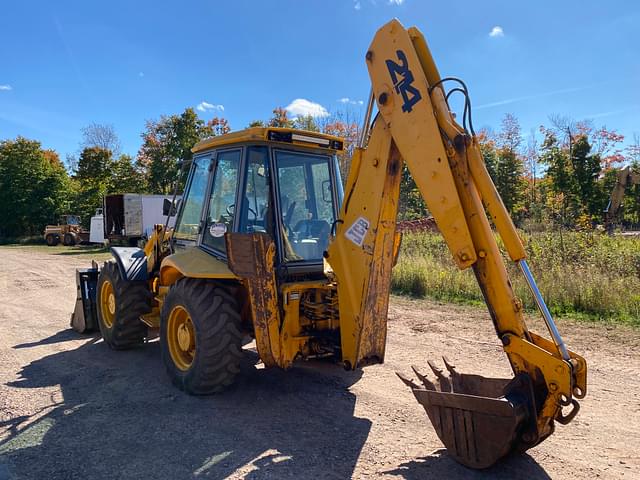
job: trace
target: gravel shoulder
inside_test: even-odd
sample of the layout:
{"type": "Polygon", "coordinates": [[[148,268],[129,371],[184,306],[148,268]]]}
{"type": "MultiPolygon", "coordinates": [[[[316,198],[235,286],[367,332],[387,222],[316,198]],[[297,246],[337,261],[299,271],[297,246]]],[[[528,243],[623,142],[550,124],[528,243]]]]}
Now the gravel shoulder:
{"type": "MultiPolygon", "coordinates": [[[[157,340],[133,351],[111,352],[97,337],[79,335],[67,327],[75,298],[74,269],[90,265],[90,256],[65,254],[65,250],[1,247],[0,272],[0,479],[225,478],[403,478],[410,479],[427,478],[640,478],[640,331],[620,326],[596,325],[563,320],[558,323],[569,347],[585,356],[589,364],[589,393],[577,418],[567,427],[558,426],[553,436],[527,454],[510,458],[487,471],[475,472],[460,466],[446,455],[422,408],[394,374],[446,354],[461,370],[493,376],[508,376],[510,371],[485,310],[395,297],[391,301],[386,364],[348,373],[333,365],[313,362],[301,363],[288,372],[259,368],[255,354],[248,350],[240,382],[228,392],[212,397],[190,397],[173,388],[163,369],[157,340]]],[[[544,333],[544,324],[531,319],[530,329],[544,333]]]]}

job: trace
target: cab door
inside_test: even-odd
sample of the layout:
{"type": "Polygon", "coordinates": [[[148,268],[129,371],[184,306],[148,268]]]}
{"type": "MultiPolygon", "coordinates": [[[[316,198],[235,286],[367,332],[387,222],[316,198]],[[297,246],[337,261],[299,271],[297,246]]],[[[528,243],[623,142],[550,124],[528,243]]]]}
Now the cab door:
{"type": "Polygon", "coordinates": [[[196,246],[201,230],[203,211],[207,194],[207,187],[209,183],[209,175],[212,158],[210,154],[194,158],[184,195],[181,204],[179,218],[177,219],[173,237],[177,247],[196,246]]]}
{"type": "Polygon", "coordinates": [[[203,227],[201,245],[215,254],[226,256],[225,233],[237,231],[236,222],[237,213],[241,211],[238,200],[238,191],[240,167],[243,149],[237,149],[218,151],[213,167],[213,174],[203,227]]]}

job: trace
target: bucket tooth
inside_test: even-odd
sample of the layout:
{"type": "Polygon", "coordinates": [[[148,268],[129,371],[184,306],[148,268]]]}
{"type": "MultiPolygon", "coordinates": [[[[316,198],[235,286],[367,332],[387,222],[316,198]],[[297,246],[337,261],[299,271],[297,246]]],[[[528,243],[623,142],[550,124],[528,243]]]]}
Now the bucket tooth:
{"type": "Polygon", "coordinates": [[[434,383],[412,366],[423,386],[419,386],[411,380],[401,377],[410,388],[418,401],[424,408],[438,436],[452,457],[468,467],[480,469],[489,467],[515,449],[519,449],[522,444],[520,436],[527,427],[530,416],[527,398],[522,396],[523,389],[519,386],[529,383],[519,376],[510,380],[458,373],[453,365],[445,359],[445,364],[449,377],[436,364],[428,362],[438,381],[434,383]],[[510,393],[516,391],[515,395],[510,393]]]}

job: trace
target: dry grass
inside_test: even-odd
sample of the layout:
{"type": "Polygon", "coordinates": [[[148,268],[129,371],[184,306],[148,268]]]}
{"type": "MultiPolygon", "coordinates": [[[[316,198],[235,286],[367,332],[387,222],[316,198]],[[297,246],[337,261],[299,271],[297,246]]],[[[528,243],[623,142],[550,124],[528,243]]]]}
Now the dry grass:
{"type": "MultiPolygon", "coordinates": [[[[609,237],[599,233],[535,233],[525,238],[531,268],[550,308],[554,314],[608,321],[617,321],[640,326],[640,239],[635,237],[609,237]]],[[[394,292],[412,296],[465,303],[483,303],[482,295],[471,270],[461,271],[457,269],[440,235],[429,233],[405,234],[399,260],[394,272],[392,287],[394,292]]],[[[536,307],[520,273],[514,264],[507,260],[508,269],[517,295],[531,311],[536,307]]]]}

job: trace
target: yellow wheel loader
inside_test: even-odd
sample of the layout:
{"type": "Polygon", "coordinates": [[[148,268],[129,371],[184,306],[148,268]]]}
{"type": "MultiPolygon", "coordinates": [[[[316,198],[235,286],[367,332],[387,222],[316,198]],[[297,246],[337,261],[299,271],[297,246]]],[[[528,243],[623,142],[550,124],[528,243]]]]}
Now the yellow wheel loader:
{"type": "Polygon", "coordinates": [[[433,379],[415,369],[419,381],[401,377],[424,408],[442,442],[454,458],[467,466],[484,469],[511,452],[528,450],[553,433],[555,423],[568,424],[579,410],[578,400],[586,395],[586,360],[566,348],[527,266],[525,251],[512,222],[486,170],[474,132],[467,88],[460,80],[440,77],[421,32],[393,20],[378,31],[365,57],[372,85],[364,124],[343,190],[335,154],[343,150],[342,139],[319,133],[280,128],[251,128],[202,141],[193,148],[193,160],[173,230],[159,225],[144,248],[112,248],[114,259],[102,267],[97,282],[97,315],[104,342],[118,350],[142,344],[149,328],[159,328],[162,358],[175,385],[192,395],[223,391],[238,375],[244,337],[251,336],[264,366],[286,369],[299,359],[324,358],[350,370],[384,362],[391,274],[400,248],[400,235],[396,230],[401,174],[406,163],[459,269],[472,268],[482,290],[499,340],[513,369],[512,379],[495,379],[461,373],[445,361],[446,371],[432,363],[433,379]],[[508,256],[519,265],[546,322],[551,340],[527,330],[521,302],[514,294],[491,224],[502,238],[508,256]],[[449,109],[446,84],[465,97],[461,126],[449,109]]]}
{"type": "Polygon", "coordinates": [[[74,215],[64,215],[60,217],[57,225],[47,225],[43,234],[43,236],[48,246],[57,246],[61,240],[64,246],[73,246],[79,243],[89,241],[89,232],[82,228],[80,216],[74,215]]]}

